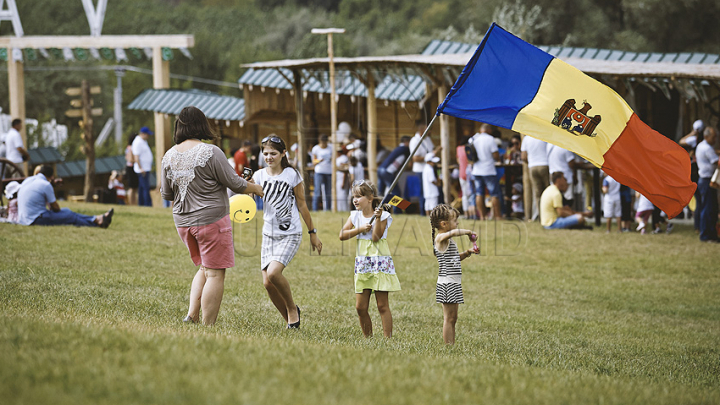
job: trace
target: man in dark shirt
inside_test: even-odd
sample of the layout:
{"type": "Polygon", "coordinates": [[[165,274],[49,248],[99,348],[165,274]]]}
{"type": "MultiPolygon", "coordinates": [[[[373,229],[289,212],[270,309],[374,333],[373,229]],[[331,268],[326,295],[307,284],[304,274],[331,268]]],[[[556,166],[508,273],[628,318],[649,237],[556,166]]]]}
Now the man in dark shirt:
{"type": "Polygon", "coordinates": [[[386,190],[393,182],[403,164],[410,154],[409,143],[411,138],[408,136],[404,136],[400,138],[400,143],[378,167],[378,186],[377,190],[380,195],[384,195],[386,190]]]}

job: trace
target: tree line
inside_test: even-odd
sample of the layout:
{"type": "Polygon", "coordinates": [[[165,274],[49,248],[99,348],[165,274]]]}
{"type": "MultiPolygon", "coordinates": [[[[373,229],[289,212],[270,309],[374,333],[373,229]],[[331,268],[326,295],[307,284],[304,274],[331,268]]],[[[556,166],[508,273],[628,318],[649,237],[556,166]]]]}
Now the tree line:
{"type": "MultiPolygon", "coordinates": [[[[418,53],[434,38],[477,44],[493,20],[520,37],[538,45],[557,45],[626,50],[640,52],[700,52],[720,54],[720,31],[715,27],[720,15],[720,1],[709,0],[404,0],[109,0],[102,33],[106,35],[194,34],[196,43],[190,60],[176,51],[170,66],[171,72],[235,83],[244,71],[239,65],[257,61],[290,58],[322,57],[326,55],[325,37],[309,34],[313,27],[343,27],[348,33],[335,37],[335,53],[339,56],[355,56],[418,53]]],[[[81,159],[78,120],[64,117],[70,98],[64,94],[65,87],[78,87],[82,78],[103,87],[103,93],[94,102],[104,108],[104,116],[96,119],[99,124],[112,116],[112,88],[116,85],[113,71],[91,70],[100,65],[111,65],[119,62],[89,60],[69,62],[59,59],[38,58],[24,62],[27,67],[48,69],[28,71],[25,76],[27,115],[43,122],[54,118],[70,127],[70,139],[62,149],[68,160],[81,159]],[[68,66],[89,69],[78,71],[51,70],[68,66]]],[[[89,35],[89,29],[80,0],[18,0],[18,9],[26,35],[89,35]]],[[[152,87],[152,76],[129,72],[123,79],[123,104],[127,105],[144,89],[152,87]]],[[[243,96],[237,87],[225,87],[172,79],[170,87],[204,89],[227,95],[243,96]]],[[[126,135],[144,125],[152,125],[151,113],[124,111],[124,125],[126,135]]],[[[0,105],[6,113],[9,109],[7,73],[0,70],[0,105]]],[[[128,55],[130,61],[120,63],[151,69],[151,61],[128,55]]],[[[99,149],[98,156],[117,154],[118,147],[110,138],[107,145],[99,149]]],[[[0,26],[0,35],[12,35],[12,24],[4,21],[0,26]]]]}

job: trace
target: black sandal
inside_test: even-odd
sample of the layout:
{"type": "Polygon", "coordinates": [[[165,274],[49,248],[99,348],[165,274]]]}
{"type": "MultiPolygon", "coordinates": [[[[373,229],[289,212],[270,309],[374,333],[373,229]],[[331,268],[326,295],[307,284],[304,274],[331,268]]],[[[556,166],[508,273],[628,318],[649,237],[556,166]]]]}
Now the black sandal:
{"type": "Polygon", "coordinates": [[[287,328],[290,329],[300,329],[300,317],[301,311],[299,307],[299,306],[296,305],[297,310],[298,314],[298,321],[294,323],[290,324],[288,324],[287,328]]]}

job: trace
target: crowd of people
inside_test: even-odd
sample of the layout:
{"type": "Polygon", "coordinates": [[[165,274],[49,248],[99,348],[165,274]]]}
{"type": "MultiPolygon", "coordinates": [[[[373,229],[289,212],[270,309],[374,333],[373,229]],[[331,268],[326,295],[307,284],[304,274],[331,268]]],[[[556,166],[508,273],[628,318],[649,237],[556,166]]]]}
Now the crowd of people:
{"type": "MultiPolygon", "coordinates": [[[[585,220],[592,213],[582,177],[585,169],[594,168],[591,164],[568,150],[531,137],[514,134],[509,142],[502,141],[496,128],[487,124],[479,124],[477,132],[460,140],[456,152],[457,169],[453,170],[453,188],[457,184],[458,207],[466,219],[480,219],[525,218],[526,212],[531,214],[527,220],[538,221],[547,229],[568,228],[591,229],[585,220]],[[524,183],[530,188],[531,207],[524,207],[522,174],[505,169],[525,162],[530,176],[524,183]]],[[[441,146],[434,146],[431,136],[421,137],[427,128],[423,121],[417,121],[415,135],[401,137],[397,146],[391,150],[378,144],[376,157],[377,167],[378,191],[382,196],[389,192],[416,201],[420,215],[428,215],[443,198],[442,178],[438,176],[441,146]],[[393,190],[388,189],[409,157],[408,166],[393,190]]],[[[353,209],[351,184],[365,178],[367,157],[365,141],[352,132],[349,125],[343,121],[338,128],[337,159],[332,163],[333,147],[327,135],[322,133],[305,158],[307,171],[312,172],[311,210],[315,211],[332,209],[332,187],[335,187],[337,210],[346,211],[353,209]],[[336,183],[331,185],[333,164],[336,169],[336,183]]],[[[698,120],[693,124],[693,130],[678,142],[689,151],[693,164],[693,179],[698,185],[693,213],[695,228],[703,241],[717,241],[717,192],[712,177],[717,169],[717,131],[698,120]]],[[[659,233],[666,216],[644,197],[604,174],[602,182],[602,205],[593,209],[601,210],[607,222],[607,232],[611,232],[614,219],[619,232],[637,231],[659,233]],[[646,226],[652,219],[652,227],[646,226]]],[[[142,127],[137,134],[130,135],[125,151],[126,166],[124,173],[113,171],[107,186],[118,204],[151,206],[150,179],[154,157],[147,139],[154,133],[147,127],[142,127]]],[[[228,160],[238,176],[243,176],[243,171],[253,173],[268,166],[262,157],[261,146],[245,139],[239,148],[231,150],[228,160]]],[[[20,165],[30,157],[22,144],[20,120],[14,120],[4,142],[6,158],[20,165]]],[[[296,143],[287,150],[290,163],[295,167],[299,161],[296,143]]],[[[669,222],[665,227],[668,234],[674,227],[669,222]]],[[[164,200],[166,208],[173,203],[164,200]]]]}
{"type": "MultiPolygon", "coordinates": [[[[250,194],[262,198],[264,219],[260,266],[264,286],[271,301],[289,329],[300,329],[301,313],[284,272],[300,248],[304,221],[312,248],[320,254],[323,247],[306,201],[304,176],[291,164],[290,152],[298,151],[273,134],[264,138],[258,147],[248,140],[228,157],[220,148],[209,142],[216,139],[203,112],[194,107],[185,107],[178,116],[174,136],[175,146],[166,152],[161,163],[160,194],[171,203],[176,230],[198,269],[191,282],[189,305],[184,322],[211,325],[216,322],[222,302],[226,269],[235,266],[228,192],[250,194]]],[[[393,321],[388,293],[402,290],[386,238],[394,217],[378,204],[407,158],[413,163],[408,175],[417,177],[421,191],[421,213],[429,217],[432,231],[432,247],[438,263],[436,302],[443,304],[443,340],[454,345],[459,303],[463,303],[461,261],[479,252],[476,233],[457,227],[461,212],[452,206],[440,203],[441,181],[436,174],[440,150],[429,137],[423,138],[424,124],[418,123],[415,137],[403,137],[397,147],[378,158],[379,188],[365,178],[363,162],[367,159],[362,140],[348,133],[334,163],[328,137],[323,135],[309,153],[308,168],[314,168],[313,210],[330,209],[331,186],[349,202],[350,214],[339,235],[339,240],[357,239],[354,275],[357,314],[363,336],[373,336],[372,322],[368,312],[370,299],[374,293],[385,337],[392,337],[393,321]],[[453,238],[467,235],[474,247],[460,253],[453,238]],[[340,169],[337,184],[331,184],[332,163],[340,169]]],[[[585,219],[591,212],[575,210],[573,184],[578,182],[576,171],[588,165],[569,151],[529,137],[514,136],[507,148],[500,149],[492,127],[483,123],[476,134],[467,137],[457,148],[463,209],[466,216],[486,219],[503,217],[502,203],[508,199],[513,214],[523,213],[521,184],[513,177],[512,195],[504,198],[499,182],[498,164],[527,162],[538,220],[545,229],[587,228],[585,219]]],[[[9,183],[5,189],[10,215],[21,225],[71,225],[107,228],[112,222],[114,209],[94,217],[59,208],[53,188],[54,174],[52,166],[42,166],[21,183],[9,183]]],[[[697,122],[692,133],[680,140],[692,156],[697,169],[697,229],[702,241],[717,242],[717,130],[697,122]]],[[[609,175],[604,177],[602,191],[604,195],[602,207],[609,233],[615,218],[619,232],[630,231],[633,209],[639,226],[635,229],[645,234],[652,217],[652,232],[661,232],[662,213],[646,198],[619,183],[609,175]]],[[[128,144],[126,151],[127,166],[125,176],[128,192],[123,185],[123,174],[113,171],[107,186],[130,202],[134,187],[139,205],[148,205],[149,191],[148,174],[154,162],[146,139],[153,133],[145,126],[128,144]]],[[[672,231],[672,223],[666,224],[666,233],[672,231]]]]}

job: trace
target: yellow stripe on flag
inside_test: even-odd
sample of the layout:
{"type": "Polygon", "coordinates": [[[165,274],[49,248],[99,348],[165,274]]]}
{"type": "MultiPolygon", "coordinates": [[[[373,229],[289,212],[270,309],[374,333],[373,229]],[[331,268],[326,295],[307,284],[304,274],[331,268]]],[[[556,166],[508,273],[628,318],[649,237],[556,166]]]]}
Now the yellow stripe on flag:
{"type": "Polygon", "coordinates": [[[512,127],[515,131],[543,140],[574,152],[583,157],[598,167],[602,166],[604,160],[603,156],[623,131],[633,112],[627,104],[616,92],[563,61],[556,58],[550,62],[536,95],[532,101],[520,111],[512,127]],[[593,130],[585,134],[581,133],[579,125],[584,125],[583,129],[592,126],[591,120],[597,116],[601,119],[593,130]],[[565,123],[565,130],[559,131],[553,120],[559,112],[565,113],[558,124],[562,128],[565,123]]]}

